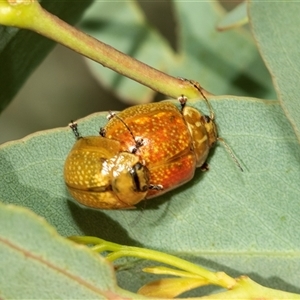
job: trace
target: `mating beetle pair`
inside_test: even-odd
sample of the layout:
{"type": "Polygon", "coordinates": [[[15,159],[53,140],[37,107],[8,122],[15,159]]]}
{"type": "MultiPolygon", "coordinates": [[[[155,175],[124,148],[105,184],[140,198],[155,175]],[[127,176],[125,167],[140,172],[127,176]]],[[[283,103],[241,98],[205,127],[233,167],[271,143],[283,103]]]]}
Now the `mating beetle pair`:
{"type": "Polygon", "coordinates": [[[210,116],[206,116],[196,109],[185,105],[187,99],[183,95],[179,98],[181,105],[181,110],[168,101],[164,102],[138,105],[129,108],[117,114],[111,114],[107,125],[101,129],[99,136],[81,137],[78,132],[76,122],[70,125],[78,139],[65,161],[64,176],[67,187],[71,195],[80,203],[89,207],[103,209],[121,209],[132,208],[140,201],[158,196],[179,186],[192,179],[196,168],[204,165],[210,149],[218,139],[217,129],[212,112],[210,116]]]}

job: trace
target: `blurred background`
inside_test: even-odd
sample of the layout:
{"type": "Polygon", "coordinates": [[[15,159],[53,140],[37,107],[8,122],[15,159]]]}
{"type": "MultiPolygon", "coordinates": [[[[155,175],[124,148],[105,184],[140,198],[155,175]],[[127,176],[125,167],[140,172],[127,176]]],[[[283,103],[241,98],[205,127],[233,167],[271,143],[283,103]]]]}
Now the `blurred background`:
{"type": "Polygon", "coordinates": [[[15,98],[4,111],[0,116],[0,144],[4,142],[21,138],[29,134],[37,131],[59,127],[67,126],[70,120],[77,119],[98,111],[117,110],[121,110],[127,106],[122,103],[108,91],[102,88],[98,82],[94,79],[84,61],[83,57],[68,49],[58,44],[38,68],[34,71],[27,81],[20,90],[15,98]],[[111,101],[105,101],[108,97],[111,101]]]}
{"type": "MultiPolygon", "coordinates": [[[[123,103],[110,91],[104,88],[94,79],[82,56],[62,46],[57,45],[42,63],[34,71],[20,90],[13,101],[9,105],[0,116],[0,144],[9,141],[21,138],[36,131],[66,126],[70,120],[78,119],[98,111],[121,110],[128,106],[128,104],[123,103]]],[[[148,20],[167,40],[172,48],[176,50],[176,39],[175,30],[176,26],[172,10],[171,1],[152,1],[144,2],[138,2],[148,20]]],[[[229,2],[224,0],[226,7],[230,9],[236,5],[236,1],[229,2]]],[[[158,95],[156,99],[161,99],[158,95]]]]}

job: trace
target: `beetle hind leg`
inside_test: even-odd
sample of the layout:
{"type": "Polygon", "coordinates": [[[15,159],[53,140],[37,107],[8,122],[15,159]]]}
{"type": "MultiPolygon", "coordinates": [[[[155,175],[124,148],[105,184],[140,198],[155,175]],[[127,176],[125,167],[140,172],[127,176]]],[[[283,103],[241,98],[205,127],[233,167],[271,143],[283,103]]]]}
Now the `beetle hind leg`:
{"type": "Polygon", "coordinates": [[[204,162],[202,166],[200,168],[201,171],[204,172],[209,171],[209,166],[207,162],[204,162]]]}

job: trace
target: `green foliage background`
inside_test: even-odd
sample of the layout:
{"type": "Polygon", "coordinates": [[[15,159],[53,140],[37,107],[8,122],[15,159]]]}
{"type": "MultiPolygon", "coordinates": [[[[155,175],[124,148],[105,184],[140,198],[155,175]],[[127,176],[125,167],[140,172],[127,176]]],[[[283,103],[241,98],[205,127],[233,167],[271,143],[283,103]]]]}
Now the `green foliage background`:
{"type": "MultiPolygon", "coordinates": [[[[204,174],[197,170],[195,177],[192,181],[168,194],[140,205],[139,209],[132,211],[97,211],[80,207],[72,202],[65,188],[62,176],[64,160],[75,141],[68,128],[60,128],[35,134],[22,140],[3,145],[0,149],[0,198],[5,203],[11,203],[27,207],[46,219],[62,236],[77,235],[94,235],[118,243],[153,248],[187,258],[206,267],[224,271],[233,276],[246,274],[256,281],[267,286],[299,293],[299,260],[300,238],[299,203],[300,160],[299,137],[299,108],[297,96],[298,70],[298,35],[300,6],[296,3],[276,2],[250,2],[248,9],[252,35],[243,28],[224,33],[215,32],[214,26],[220,18],[221,8],[214,2],[194,2],[182,1],[173,3],[179,32],[177,54],[168,44],[144,19],[134,2],[120,2],[116,9],[109,7],[109,2],[94,2],[82,20],[82,27],[98,34],[98,38],[170,74],[198,80],[206,89],[215,94],[234,94],[242,96],[215,96],[210,99],[215,111],[221,136],[225,138],[241,162],[246,172],[241,173],[222,146],[218,145],[209,158],[210,171],[204,174]],[[276,99],[270,78],[260,58],[259,52],[271,74],[277,95],[276,99]],[[244,96],[254,95],[263,99],[244,96]]],[[[151,94],[148,90],[99,66],[91,65],[93,70],[104,84],[125,99],[140,99],[148,101],[151,94]]],[[[96,135],[99,129],[106,121],[106,113],[97,113],[79,121],[80,130],[83,135],[96,135]]],[[[120,273],[118,278],[121,286],[135,291],[145,279],[134,268],[120,273]]],[[[191,101],[191,105],[207,112],[205,104],[199,101],[191,101]]],[[[20,231],[25,234],[32,229],[24,228],[20,224],[20,231]]],[[[1,84],[1,90],[7,87],[1,84]]]]}

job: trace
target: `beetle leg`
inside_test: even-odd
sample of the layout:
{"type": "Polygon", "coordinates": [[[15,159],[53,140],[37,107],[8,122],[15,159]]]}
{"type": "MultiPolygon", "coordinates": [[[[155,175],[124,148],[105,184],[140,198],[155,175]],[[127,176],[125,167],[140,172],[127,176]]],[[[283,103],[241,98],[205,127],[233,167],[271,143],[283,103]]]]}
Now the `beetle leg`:
{"type": "Polygon", "coordinates": [[[136,143],[134,147],[130,147],[130,149],[129,149],[132,154],[136,154],[136,153],[140,147],[142,147],[144,144],[143,139],[139,138],[134,138],[135,142],[136,143]]]}
{"type": "Polygon", "coordinates": [[[200,167],[201,171],[205,172],[209,170],[209,166],[205,161],[204,164],[200,167]]]}
{"type": "Polygon", "coordinates": [[[144,140],[140,137],[134,137],[134,138],[136,145],[135,146],[137,149],[143,146],[144,144],[144,140]]]}
{"type": "Polygon", "coordinates": [[[135,145],[135,146],[130,148],[130,152],[133,154],[137,154],[136,153],[140,147],[142,147],[144,144],[144,140],[142,138],[138,137],[134,137],[135,145]]]}
{"type": "Polygon", "coordinates": [[[112,118],[116,116],[116,113],[111,111],[110,110],[106,118],[109,120],[113,119],[112,118]]]}
{"type": "Polygon", "coordinates": [[[159,191],[164,189],[162,185],[156,185],[150,184],[148,188],[151,190],[158,190],[159,191]]]}
{"type": "Polygon", "coordinates": [[[106,133],[106,132],[105,128],[101,127],[100,128],[99,132],[100,136],[105,137],[106,133]]]}
{"type": "Polygon", "coordinates": [[[81,138],[81,137],[78,131],[78,124],[76,122],[72,121],[70,121],[72,122],[68,124],[68,125],[72,130],[77,140],[81,138]]]}
{"type": "Polygon", "coordinates": [[[187,101],[187,97],[183,96],[185,95],[180,95],[182,96],[178,97],[178,100],[181,106],[181,112],[182,112],[185,106],[187,101]]]}
{"type": "MultiPolygon", "coordinates": [[[[126,123],[126,122],[115,113],[110,112],[110,115],[108,117],[109,120],[114,117],[121,121],[123,125],[127,128],[133,139],[135,143],[135,146],[131,147],[130,151],[133,155],[134,154],[138,151],[138,149],[144,145],[144,140],[140,137],[135,137],[129,126],[126,123]]],[[[102,135],[101,132],[101,128],[100,130],[100,134],[102,135]]],[[[105,132],[104,133],[105,135],[105,132]]]]}

